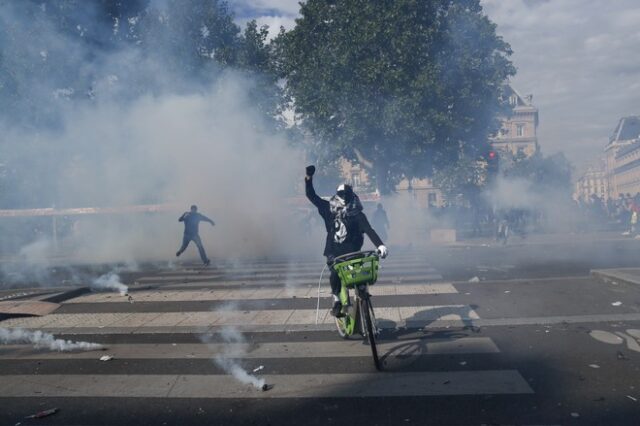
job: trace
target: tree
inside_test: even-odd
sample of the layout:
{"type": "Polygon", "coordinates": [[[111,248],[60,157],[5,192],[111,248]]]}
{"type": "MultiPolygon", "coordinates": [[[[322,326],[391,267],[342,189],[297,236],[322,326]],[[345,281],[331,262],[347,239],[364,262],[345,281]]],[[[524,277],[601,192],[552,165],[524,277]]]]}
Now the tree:
{"type": "Polygon", "coordinates": [[[434,183],[443,193],[447,199],[452,200],[457,199],[460,195],[466,200],[470,202],[477,199],[486,182],[487,171],[482,161],[465,157],[461,157],[455,162],[439,168],[434,175],[434,183]]]}
{"type": "Polygon", "coordinates": [[[478,0],[382,0],[373,2],[366,0],[310,0],[301,5],[301,15],[294,29],[279,36],[277,40],[280,70],[286,81],[286,89],[305,128],[319,141],[320,149],[351,159],[357,159],[373,173],[381,193],[389,193],[400,178],[429,176],[439,167],[456,161],[460,155],[470,156],[486,145],[487,135],[497,129],[496,112],[501,108],[500,97],[501,83],[515,71],[509,60],[510,48],[495,32],[495,25],[484,15],[478,0]]]}
{"type": "Polygon", "coordinates": [[[235,67],[249,77],[252,83],[249,89],[251,99],[255,102],[257,110],[261,112],[264,119],[274,125],[274,129],[281,129],[285,126],[282,120],[282,109],[285,104],[283,89],[278,85],[278,75],[274,65],[274,50],[267,40],[269,29],[266,25],[258,28],[256,21],[253,20],[247,23],[244,31],[237,44],[235,56],[235,67]]]}
{"type": "Polygon", "coordinates": [[[170,70],[186,76],[192,77],[203,71],[208,71],[208,66],[233,64],[240,29],[233,21],[233,16],[229,10],[226,2],[218,0],[167,0],[156,5],[152,3],[143,13],[136,31],[143,51],[166,64],[170,70]]]}

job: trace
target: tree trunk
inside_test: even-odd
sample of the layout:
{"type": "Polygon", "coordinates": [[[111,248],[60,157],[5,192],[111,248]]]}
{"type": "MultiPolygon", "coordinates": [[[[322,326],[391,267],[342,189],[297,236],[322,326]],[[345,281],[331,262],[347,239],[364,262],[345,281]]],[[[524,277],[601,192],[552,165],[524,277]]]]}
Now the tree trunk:
{"type": "Polygon", "coordinates": [[[354,151],[360,165],[364,167],[372,178],[375,179],[376,188],[380,195],[388,195],[394,192],[394,187],[389,178],[389,169],[388,165],[385,161],[378,159],[372,160],[365,158],[361,151],[354,147],[354,151]]]}
{"type": "Polygon", "coordinates": [[[375,177],[377,189],[380,195],[384,196],[389,195],[394,192],[394,187],[389,178],[389,169],[387,164],[383,161],[378,160],[375,164],[375,177]]]}

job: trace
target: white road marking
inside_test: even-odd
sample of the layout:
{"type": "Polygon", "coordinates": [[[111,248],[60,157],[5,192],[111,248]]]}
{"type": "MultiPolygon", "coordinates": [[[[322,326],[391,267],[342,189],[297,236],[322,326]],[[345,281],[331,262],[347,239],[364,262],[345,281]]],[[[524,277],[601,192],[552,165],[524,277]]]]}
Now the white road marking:
{"type": "Polygon", "coordinates": [[[138,397],[159,398],[308,398],[329,397],[338,398],[400,396],[426,396],[504,394],[530,394],[534,392],[517,370],[486,370],[482,371],[461,371],[354,374],[316,374],[272,375],[260,376],[275,387],[267,392],[258,391],[253,388],[239,383],[232,377],[225,375],[41,375],[34,376],[16,375],[1,376],[0,393],[4,397],[101,397],[124,398],[138,397]]]}
{"type": "MultiPolygon", "coordinates": [[[[267,358],[296,358],[313,357],[317,358],[340,357],[369,357],[371,353],[368,345],[364,345],[362,340],[337,340],[325,342],[290,342],[254,344],[250,343],[165,344],[119,344],[105,345],[107,353],[117,359],[209,359],[223,353],[227,358],[244,358],[248,359],[267,358]]],[[[392,356],[413,357],[421,355],[452,354],[496,353],[500,351],[489,337],[465,337],[457,339],[439,340],[428,339],[423,341],[416,339],[396,341],[378,341],[378,349],[380,354],[388,353],[392,356]]],[[[53,352],[34,349],[29,345],[8,345],[0,347],[0,359],[96,359],[96,352],[53,352]]]]}

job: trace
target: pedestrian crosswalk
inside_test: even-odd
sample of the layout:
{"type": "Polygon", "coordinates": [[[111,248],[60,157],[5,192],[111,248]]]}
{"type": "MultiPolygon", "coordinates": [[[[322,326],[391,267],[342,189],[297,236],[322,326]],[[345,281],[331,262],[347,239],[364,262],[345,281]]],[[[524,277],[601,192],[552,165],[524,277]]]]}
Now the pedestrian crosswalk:
{"type": "Polygon", "coordinates": [[[453,283],[445,281],[423,258],[406,256],[387,260],[381,269],[379,282],[371,288],[378,325],[382,330],[378,350],[385,365],[384,373],[375,373],[369,347],[360,339],[340,340],[328,310],[330,303],[327,276],[320,289],[320,312],[316,310],[321,263],[255,262],[233,267],[222,264],[203,270],[185,267],[138,276],[128,289],[132,300],[117,293],[88,293],[63,302],[55,313],[39,317],[13,318],[0,322],[0,326],[51,332],[64,339],[88,341],[105,345],[105,351],[69,352],[49,352],[23,344],[0,345],[0,397],[23,398],[65,397],[72,398],[203,398],[207,399],[252,398],[348,398],[355,394],[362,397],[491,395],[532,394],[533,390],[515,367],[502,360],[500,349],[490,337],[480,336],[466,326],[479,318],[468,295],[460,294],[453,283]],[[250,374],[256,369],[255,374],[274,386],[269,392],[259,391],[236,379],[215,360],[228,359],[250,374]],[[242,334],[241,340],[225,340],[224,333],[229,330],[242,334]],[[109,362],[98,361],[105,353],[112,357],[109,362]],[[433,330],[428,335],[417,330],[433,330]]]}

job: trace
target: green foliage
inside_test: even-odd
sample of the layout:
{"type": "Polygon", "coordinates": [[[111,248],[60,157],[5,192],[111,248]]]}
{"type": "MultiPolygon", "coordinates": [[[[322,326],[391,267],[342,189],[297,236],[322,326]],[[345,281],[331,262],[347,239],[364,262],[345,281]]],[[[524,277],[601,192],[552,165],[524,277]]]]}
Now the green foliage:
{"type": "Polygon", "coordinates": [[[319,142],[319,151],[353,159],[358,155],[368,160],[380,191],[387,194],[403,176],[420,177],[431,175],[434,170],[456,161],[461,154],[471,156],[485,146],[488,134],[498,129],[494,114],[501,108],[499,98],[501,83],[515,71],[508,59],[511,48],[495,34],[495,26],[483,13],[478,0],[451,1],[447,0],[382,0],[373,2],[366,0],[310,0],[301,5],[301,17],[292,31],[281,34],[276,42],[280,71],[287,80],[286,93],[294,99],[296,112],[301,116],[303,125],[319,142]]]}
{"type": "Polygon", "coordinates": [[[285,126],[282,119],[282,109],[285,104],[283,89],[278,84],[278,76],[274,66],[274,50],[267,40],[268,32],[268,26],[257,27],[257,21],[253,20],[247,23],[245,30],[237,45],[235,59],[236,68],[245,72],[253,83],[249,89],[251,98],[255,101],[257,109],[261,112],[264,119],[274,125],[276,129],[282,130],[285,126]]]}
{"type": "Polygon", "coordinates": [[[164,62],[173,70],[188,76],[192,76],[207,66],[215,64],[227,65],[234,64],[236,51],[240,30],[234,22],[225,2],[217,0],[167,0],[158,7],[149,6],[144,12],[136,30],[144,53],[156,55],[156,58],[164,58],[164,62]]]}
{"type": "MultiPolygon", "coordinates": [[[[283,124],[278,120],[283,104],[283,89],[277,85],[279,76],[275,71],[272,46],[267,41],[268,27],[259,28],[255,22],[248,23],[244,31],[234,22],[234,17],[224,0],[60,0],[49,2],[37,0],[0,1],[0,124],[22,135],[24,129],[51,131],[62,129],[64,115],[70,105],[91,105],[100,101],[126,102],[148,93],[182,93],[209,89],[218,76],[227,71],[244,76],[249,95],[259,113],[253,116],[264,123],[249,123],[262,128],[281,130],[283,124]]],[[[55,202],[58,183],[52,177],[69,167],[74,152],[62,153],[61,148],[32,140],[27,141],[17,150],[9,132],[5,131],[0,138],[0,206],[9,208],[49,206],[55,202]],[[64,161],[50,161],[57,157],[64,161]]]]}
{"type": "Polygon", "coordinates": [[[442,191],[446,198],[450,200],[462,198],[468,201],[476,198],[483,188],[486,182],[486,166],[480,161],[466,157],[461,157],[456,162],[448,164],[443,167],[438,168],[434,175],[434,184],[442,191]]]}

